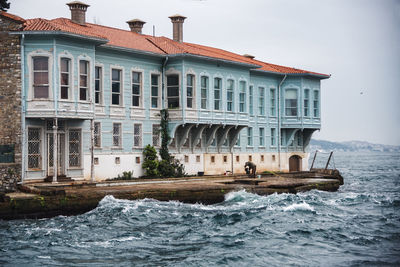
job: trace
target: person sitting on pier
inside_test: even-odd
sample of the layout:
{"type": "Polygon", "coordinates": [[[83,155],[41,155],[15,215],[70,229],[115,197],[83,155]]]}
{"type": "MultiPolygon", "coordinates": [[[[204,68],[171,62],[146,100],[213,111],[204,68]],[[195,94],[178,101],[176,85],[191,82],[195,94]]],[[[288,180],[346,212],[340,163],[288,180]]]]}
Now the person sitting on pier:
{"type": "Polygon", "coordinates": [[[253,162],[249,161],[250,162],[246,162],[244,168],[245,166],[245,171],[248,176],[251,177],[255,178],[256,176],[256,166],[253,162]]]}

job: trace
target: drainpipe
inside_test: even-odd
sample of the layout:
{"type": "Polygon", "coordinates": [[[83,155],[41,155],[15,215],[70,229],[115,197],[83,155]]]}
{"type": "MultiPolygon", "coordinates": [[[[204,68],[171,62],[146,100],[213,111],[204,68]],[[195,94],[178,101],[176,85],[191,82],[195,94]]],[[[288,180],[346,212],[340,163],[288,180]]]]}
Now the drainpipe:
{"type": "Polygon", "coordinates": [[[94,164],[94,120],[93,117],[90,121],[90,126],[91,140],[90,138],[91,144],[90,148],[91,156],[91,167],[90,178],[92,183],[96,182],[95,181],[94,164]]]}
{"type": "Polygon", "coordinates": [[[24,34],[22,34],[21,41],[21,130],[22,136],[21,145],[20,150],[21,148],[21,183],[25,183],[24,182],[26,174],[25,170],[26,162],[26,157],[25,152],[27,148],[26,143],[26,135],[25,128],[26,124],[25,119],[25,103],[25,88],[24,83],[25,69],[24,44],[25,38],[24,34]]]}
{"type": "Polygon", "coordinates": [[[281,103],[280,105],[281,99],[281,87],[283,83],[286,79],[287,78],[287,74],[285,74],[284,78],[283,78],[278,87],[278,118],[277,116],[278,122],[278,157],[279,171],[281,171],[281,110],[280,112],[281,103]]]}
{"type": "Polygon", "coordinates": [[[165,106],[165,77],[164,78],[165,74],[165,68],[169,58],[168,57],[167,55],[163,62],[162,67],[162,91],[161,95],[162,101],[161,106],[164,110],[165,106]]]}

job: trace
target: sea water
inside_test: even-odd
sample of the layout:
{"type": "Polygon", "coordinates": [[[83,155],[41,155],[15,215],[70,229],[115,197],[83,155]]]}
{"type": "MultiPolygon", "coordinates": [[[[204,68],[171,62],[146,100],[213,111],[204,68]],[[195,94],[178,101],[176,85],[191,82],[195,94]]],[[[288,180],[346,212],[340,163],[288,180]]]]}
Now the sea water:
{"type": "Polygon", "coordinates": [[[240,191],[227,194],[224,202],[216,205],[186,204],[173,201],[164,202],[148,199],[133,201],[115,199],[111,196],[104,197],[96,209],[78,216],[60,216],[48,219],[0,221],[0,266],[40,266],[44,265],[67,266],[213,266],[217,265],[234,266],[281,266],[286,265],[331,266],[400,265],[400,155],[391,153],[347,153],[334,154],[335,164],[344,177],[345,184],[336,192],[313,191],[297,194],[275,194],[268,196],[260,196],[240,191]]]}

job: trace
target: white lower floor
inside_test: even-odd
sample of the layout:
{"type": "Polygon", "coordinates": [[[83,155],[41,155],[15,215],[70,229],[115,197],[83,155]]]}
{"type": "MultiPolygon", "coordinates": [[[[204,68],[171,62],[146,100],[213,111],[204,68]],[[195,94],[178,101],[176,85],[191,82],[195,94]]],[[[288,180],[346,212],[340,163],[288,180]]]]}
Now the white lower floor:
{"type": "MultiPolygon", "coordinates": [[[[297,152],[284,152],[280,153],[280,161],[278,153],[268,152],[263,153],[213,153],[191,154],[177,154],[173,155],[185,166],[185,172],[189,175],[196,175],[200,172],[204,172],[204,175],[217,175],[232,172],[235,174],[241,174],[245,173],[244,166],[247,161],[251,161],[257,165],[257,174],[266,171],[299,171],[308,169],[308,163],[309,153],[297,152]]],[[[133,177],[139,177],[144,175],[142,167],[143,157],[142,153],[113,153],[111,154],[95,154],[94,159],[94,172],[95,180],[99,181],[116,177],[119,175],[122,176],[123,172],[132,172],[133,177]]],[[[90,154],[85,154],[83,159],[84,163],[84,180],[90,180],[91,174],[91,158],[90,154]]]]}

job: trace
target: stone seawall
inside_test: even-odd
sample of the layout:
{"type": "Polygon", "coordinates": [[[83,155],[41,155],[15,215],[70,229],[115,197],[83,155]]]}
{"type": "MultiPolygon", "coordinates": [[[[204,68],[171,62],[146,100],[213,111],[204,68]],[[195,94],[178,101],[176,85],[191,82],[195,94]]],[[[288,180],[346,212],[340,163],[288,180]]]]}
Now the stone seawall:
{"type": "Polygon", "coordinates": [[[9,31],[15,31],[20,29],[22,25],[22,21],[17,20],[11,17],[7,17],[7,14],[1,13],[0,16],[0,108],[0,192],[15,190],[15,186],[17,182],[21,181],[22,145],[21,116],[21,56],[20,37],[15,35],[8,34],[9,31]]]}

